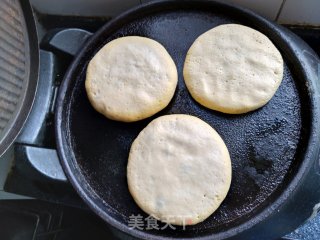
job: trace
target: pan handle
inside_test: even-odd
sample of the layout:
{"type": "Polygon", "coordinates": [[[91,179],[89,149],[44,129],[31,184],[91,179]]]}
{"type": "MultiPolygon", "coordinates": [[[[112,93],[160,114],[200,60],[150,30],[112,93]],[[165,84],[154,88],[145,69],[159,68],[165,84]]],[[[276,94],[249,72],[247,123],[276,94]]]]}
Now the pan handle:
{"type": "Polygon", "coordinates": [[[43,40],[42,44],[48,47],[54,51],[58,50],[59,51],[72,56],[75,56],[80,49],[83,45],[92,35],[92,33],[88,31],[82,29],[76,28],[67,28],[69,29],[58,30],[52,31],[46,35],[46,36],[43,40]]]}
{"type": "Polygon", "coordinates": [[[55,79],[55,66],[57,62],[55,55],[51,52],[40,50],[40,72],[37,91],[34,103],[32,109],[24,127],[15,142],[15,153],[17,166],[19,166],[21,160],[24,169],[28,169],[37,170],[28,176],[35,176],[37,172],[49,179],[66,182],[67,180],[61,166],[55,150],[42,147],[51,145],[46,138],[46,132],[50,132],[47,125],[52,125],[52,115],[51,111],[55,98],[55,89],[54,85],[55,79]],[[24,166],[31,166],[28,168],[24,166]]]}
{"type": "Polygon", "coordinates": [[[82,29],[73,28],[69,29],[57,30],[49,32],[44,38],[41,44],[40,59],[40,71],[38,89],[31,112],[23,129],[16,141],[16,146],[17,155],[24,153],[22,159],[25,167],[26,163],[32,169],[49,179],[58,181],[66,182],[67,180],[61,166],[53,144],[49,142],[47,133],[52,131],[47,126],[53,126],[52,118],[56,95],[58,88],[56,81],[57,67],[59,60],[55,53],[61,53],[68,58],[73,57],[92,34],[92,33],[82,29]]]}

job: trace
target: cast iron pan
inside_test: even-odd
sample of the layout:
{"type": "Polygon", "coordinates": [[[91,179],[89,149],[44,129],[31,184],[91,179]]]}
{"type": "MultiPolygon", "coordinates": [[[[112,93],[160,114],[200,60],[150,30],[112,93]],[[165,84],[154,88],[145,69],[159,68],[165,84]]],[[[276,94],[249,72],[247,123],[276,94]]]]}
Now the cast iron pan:
{"type": "MultiPolygon", "coordinates": [[[[107,222],[126,233],[138,237],[148,239],[162,238],[205,237],[212,239],[230,237],[240,233],[244,234],[275,217],[283,206],[288,206],[299,185],[310,172],[318,156],[319,146],[319,129],[317,120],[319,115],[318,98],[319,89],[304,63],[298,47],[291,43],[296,37],[282,28],[246,10],[229,5],[208,1],[166,1],[143,5],[124,14],[108,23],[98,31],[78,54],[67,73],[60,90],[56,111],[56,127],[58,151],[64,169],[72,184],[87,204],[107,222]],[[128,190],[126,178],[127,159],[131,144],[140,131],[153,119],[161,115],[177,113],[190,114],[204,120],[217,130],[224,140],[231,154],[233,177],[230,191],[221,206],[215,213],[202,223],[182,229],[148,230],[130,229],[127,224],[131,214],[147,216],[135,203],[128,190]],[[254,28],[268,36],[281,52],[285,62],[283,82],[275,95],[266,106],[248,114],[236,115],[229,115],[206,109],[195,102],[188,92],[183,80],[182,69],[187,50],[199,35],[214,27],[226,23],[238,23],[254,28]],[[113,39],[132,35],[148,37],[159,42],[168,50],[175,62],[179,73],[179,82],[174,97],[168,107],[154,116],[145,120],[133,123],[123,123],[107,119],[92,108],[87,98],[84,86],[87,64],[99,49],[113,39]]],[[[273,226],[274,230],[265,231],[264,237],[274,237],[297,226],[309,214],[316,197],[309,193],[308,198],[308,212],[302,211],[297,218],[284,220],[291,224],[277,231],[278,226],[273,226]]],[[[319,184],[319,178],[314,177],[313,184],[319,184]]],[[[319,194],[319,186],[311,192],[319,194]]],[[[301,199],[295,203],[301,204],[301,199]]]]}

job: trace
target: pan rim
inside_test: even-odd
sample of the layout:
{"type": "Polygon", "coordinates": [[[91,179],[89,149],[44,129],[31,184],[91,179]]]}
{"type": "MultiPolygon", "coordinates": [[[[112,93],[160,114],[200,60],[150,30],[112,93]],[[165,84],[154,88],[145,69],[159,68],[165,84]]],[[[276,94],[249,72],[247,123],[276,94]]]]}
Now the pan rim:
{"type": "MultiPolygon", "coordinates": [[[[167,6],[167,4],[176,4],[181,5],[181,1],[167,0],[142,4],[132,9],[127,11],[108,22],[99,30],[94,35],[84,46],[72,63],[67,71],[59,91],[57,103],[55,111],[56,138],[59,158],[63,168],[69,180],[78,193],[94,212],[109,224],[127,234],[144,239],[177,239],[173,237],[156,236],[147,232],[131,229],[126,225],[116,220],[106,212],[101,210],[96,202],[96,198],[88,193],[90,186],[86,180],[87,186],[83,186],[78,177],[80,173],[74,173],[72,166],[74,169],[74,160],[68,161],[67,148],[67,133],[62,131],[64,106],[65,106],[64,96],[70,87],[71,78],[73,70],[78,61],[86,52],[106,29],[112,29],[114,24],[120,22],[129,15],[133,15],[145,10],[151,9],[156,6],[167,6]]],[[[320,134],[318,125],[319,121],[314,117],[319,115],[320,111],[319,104],[314,104],[320,100],[310,96],[312,104],[310,133],[305,152],[304,158],[296,174],[288,184],[288,186],[273,203],[273,209],[267,207],[259,213],[251,218],[250,223],[246,222],[239,225],[226,231],[213,234],[218,239],[227,237],[231,237],[239,233],[246,231],[270,216],[273,212],[281,206],[288,197],[292,195],[297,188],[301,179],[308,173],[311,164],[315,156],[318,157],[320,141],[316,137],[320,134]]],[[[212,6],[229,7],[257,20],[268,29],[280,31],[285,29],[248,10],[229,4],[205,0],[187,0],[182,3],[212,4],[212,6]]],[[[298,59],[288,41],[288,40],[278,34],[278,41],[282,41],[288,48],[293,56],[298,59]]],[[[199,239],[213,239],[211,235],[196,237],[199,239]]],[[[303,76],[307,78],[306,74],[303,69],[299,60],[297,62],[300,66],[303,76]]],[[[311,86],[317,91],[320,92],[315,86],[311,86]]],[[[181,239],[188,239],[186,238],[178,238],[181,239]]],[[[71,156],[75,159],[74,155],[71,156]]]]}

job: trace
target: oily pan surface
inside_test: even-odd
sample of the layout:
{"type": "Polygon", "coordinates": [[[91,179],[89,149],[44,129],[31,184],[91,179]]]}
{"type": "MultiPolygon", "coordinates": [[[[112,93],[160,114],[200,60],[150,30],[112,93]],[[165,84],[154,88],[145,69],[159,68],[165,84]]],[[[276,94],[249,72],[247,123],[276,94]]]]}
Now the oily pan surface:
{"type": "Polygon", "coordinates": [[[196,103],[189,94],[183,81],[182,68],[187,51],[195,39],[204,32],[218,25],[228,23],[240,23],[256,28],[249,23],[226,17],[219,13],[187,10],[162,13],[155,13],[125,25],[110,36],[101,36],[101,44],[94,50],[90,50],[88,55],[79,62],[76,83],[71,92],[71,100],[67,106],[68,132],[70,144],[76,161],[98,199],[102,200],[106,210],[116,220],[127,225],[130,214],[147,216],[134,202],[128,190],[126,175],[127,160],[131,144],[141,130],[153,119],[161,115],[181,113],[196,116],[208,123],[221,135],[227,146],[232,160],[232,181],[230,191],[218,210],[205,221],[197,225],[188,227],[184,231],[181,227],[176,230],[148,230],[148,233],[164,236],[173,236],[185,237],[223,231],[240,224],[272,203],[289,181],[299,163],[299,153],[298,142],[301,149],[304,147],[302,128],[302,114],[299,85],[296,84],[287,62],[285,55],[283,55],[285,64],[283,81],[275,95],[265,107],[249,113],[235,116],[229,115],[210,110],[196,103]],[[115,38],[130,35],[137,35],[151,38],[159,42],[165,47],[176,63],[179,77],[177,89],[171,102],[164,110],[152,117],[145,120],[133,123],[124,123],[108,120],[92,108],[87,98],[84,85],[86,68],[88,62],[103,45],[115,38]]]}

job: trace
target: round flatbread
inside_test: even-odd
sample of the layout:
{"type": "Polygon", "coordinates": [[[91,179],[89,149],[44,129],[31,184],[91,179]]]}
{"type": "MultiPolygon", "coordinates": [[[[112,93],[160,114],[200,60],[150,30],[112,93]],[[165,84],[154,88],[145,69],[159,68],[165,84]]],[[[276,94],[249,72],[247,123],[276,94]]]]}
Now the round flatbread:
{"type": "Polygon", "coordinates": [[[98,111],[110,119],[126,122],[137,121],[151,116],[163,109],[168,105],[174,94],[177,83],[177,70],[174,62],[166,50],[160,43],[148,38],[133,36],[129,36],[116,39],[108,43],[93,57],[88,66],[85,85],[88,97],[93,107],[98,111]]]}
{"type": "Polygon", "coordinates": [[[183,72],[186,85],[193,98],[202,105],[211,109],[226,113],[235,114],[245,113],[254,110],[263,106],[272,98],[279,86],[283,77],[283,60],[281,54],[269,39],[261,33],[251,28],[242,25],[234,24],[225,24],[212,29],[199,36],[188,51],[185,61],[183,72]]]}
{"type": "Polygon", "coordinates": [[[160,117],[154,120],[144,129],[140,133],[131,146],[127,169],[127,177],[129,190],[135,201],[141,209],[155,218],[164,222],[177,225],[193,225],[203,221],[211,215],[219,206],[226,196],[230,186],[231,180],[231,162],[227,148],[220,136],[211,126],[198,118],[187,115],[178,114],[176,115],[168,115],[160,117]]]}

